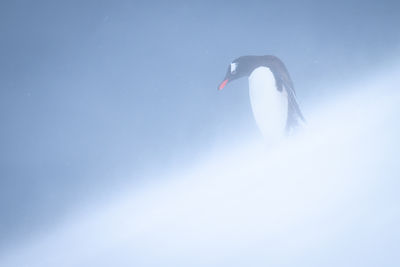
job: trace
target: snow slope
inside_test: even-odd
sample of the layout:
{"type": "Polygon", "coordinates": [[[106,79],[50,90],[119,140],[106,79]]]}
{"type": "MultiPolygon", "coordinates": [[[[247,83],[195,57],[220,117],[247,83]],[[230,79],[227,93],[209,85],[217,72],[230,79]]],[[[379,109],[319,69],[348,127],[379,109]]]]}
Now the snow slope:
{"type": "Polygon", "coordinates": [[[67,220],[59,228],[9,251],[0,258],[0,266],[27,266],[31,267],[70,266],[353,266],[399,266],[398,252],[400,211],[398,205],[400,198],[397,193],[399,186],[399,133],[400,97],[397,78],[393,75],[386,76],[348,87],[347,93],[335,96],[332,100],[312,103],[315,107],[307,112],[308,127],[297,135],[271,149],[265,147],[262,140],[244,134],[242,144],[226,146],[221,145],[219,149],[205,153],[203,160],[169,173],[159,175],[163,177],[141,187],[130,185],[107,203],[96,203],[67,220]]]}

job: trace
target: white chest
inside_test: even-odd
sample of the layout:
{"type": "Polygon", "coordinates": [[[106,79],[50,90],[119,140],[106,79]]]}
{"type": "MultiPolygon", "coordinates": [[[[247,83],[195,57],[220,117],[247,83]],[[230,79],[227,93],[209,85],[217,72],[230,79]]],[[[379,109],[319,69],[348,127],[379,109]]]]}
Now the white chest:
{"type": "Polygon", "coordinates": [[[272,141],[273,142],[278,140],[284,136],[288,113],[288,104],[287,93],[284,88],[281,92],[276,89],[276,82],[273,74],[268,67],[258,67],[253,71],[249,77],[249,92],[252,109],[256,122],[262,133],[268,141],[272,141]]]}

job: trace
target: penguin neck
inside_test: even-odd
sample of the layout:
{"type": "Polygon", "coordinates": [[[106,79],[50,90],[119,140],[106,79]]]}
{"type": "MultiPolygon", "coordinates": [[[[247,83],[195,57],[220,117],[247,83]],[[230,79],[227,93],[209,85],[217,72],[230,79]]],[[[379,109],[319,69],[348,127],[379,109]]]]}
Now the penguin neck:
{"type": "Polygon", "coordinates": [[[285,130],[287,121],[288,109],[288,99],[286,90],[279,91],[277,90],[275,77],[269,68],[264,66],[261,66],[254,69],[249,76],[249,92],[252,110],[256,122],[260,130],[264,136],[267,142],[273,143],[279,141],[285,134],[285,130]]]}

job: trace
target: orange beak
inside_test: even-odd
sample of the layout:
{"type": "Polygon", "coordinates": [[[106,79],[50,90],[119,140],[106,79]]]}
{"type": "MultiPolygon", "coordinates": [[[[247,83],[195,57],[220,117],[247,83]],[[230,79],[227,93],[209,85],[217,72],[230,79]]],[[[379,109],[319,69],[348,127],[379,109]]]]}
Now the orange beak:
{"type": "Polygon", "coordinates": [[[218,86],[218,90],[222,90],[226,85],[228,83],[228,79],[226,79],[218,86]]]}

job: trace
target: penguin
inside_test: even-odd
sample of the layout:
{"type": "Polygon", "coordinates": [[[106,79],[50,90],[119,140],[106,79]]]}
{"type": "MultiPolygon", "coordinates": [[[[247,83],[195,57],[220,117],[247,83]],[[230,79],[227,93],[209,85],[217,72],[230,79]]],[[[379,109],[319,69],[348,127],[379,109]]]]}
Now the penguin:
{"type": "Polygon", "coordinates": [[[227,84],[242,77],[248,77],[250,102],[255,121],[264,137],[272,142],[280,140],[283,137],[292,134],[297,127],[306,122],[297,102],[293,83],[287,70],[283,62],[275,56],[270,55],[258,56],[250,55],[248,56],[242,56],[233,60],[229,65],[225,77],[218,87],[218,90],[222,90],[227,84]]]}

